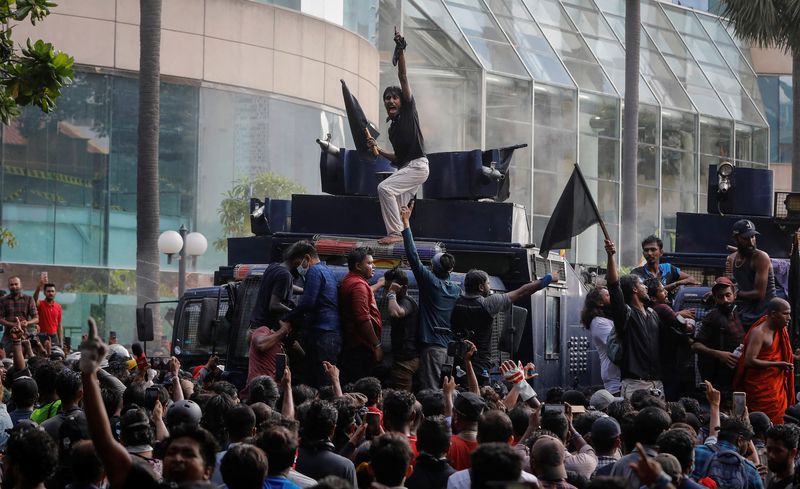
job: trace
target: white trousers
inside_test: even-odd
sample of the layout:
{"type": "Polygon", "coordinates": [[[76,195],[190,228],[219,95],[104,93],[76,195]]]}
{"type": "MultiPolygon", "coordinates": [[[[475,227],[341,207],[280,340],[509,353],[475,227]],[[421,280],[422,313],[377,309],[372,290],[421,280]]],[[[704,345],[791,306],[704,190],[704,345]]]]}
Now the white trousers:
{"type": "Polygon", "coordinates": [[[421,185],[427,180],[429,173],[428,159],[423,157],[411,161],[405,166],[394,173],[378,185],[378,193],[383,219],[388,235],[400,235],[403,229],[403,225],[400,216],[400,208],[408,204],[421,185]]]}

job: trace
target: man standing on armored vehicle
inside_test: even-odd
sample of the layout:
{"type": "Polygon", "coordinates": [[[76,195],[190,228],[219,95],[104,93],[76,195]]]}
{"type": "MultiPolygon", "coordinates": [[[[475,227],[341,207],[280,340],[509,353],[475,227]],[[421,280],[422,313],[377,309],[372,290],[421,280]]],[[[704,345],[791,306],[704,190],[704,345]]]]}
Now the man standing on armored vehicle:
{"type": "Polygon", "coordinates": [[[400,216],[400,208],[407,205],[428,177],[429,169],[415,102],[407,76],[404,52],[406,47],[405,39],[395,30],[394,40],[396,44],[394,63],[398,68],[400,87],[390,86],[385,89],[383,96],[383,102],[388,116],[386,121],[391,121],[388,131],[394,154],[378,147],[374,138],[367,138],[368,147],[392,162],[399,169],[378,185],[378,192],[384,224],[387,230],[387,236],[378,241],[381,245],[403,242],[401,234],[403,226],[400,216]]]}
{"type": "Polygon", "coordinates": [[[741,303],[739,308],[742,324],[746,332],[753,323],[766,313],[770,300],[775,297],[775,279],[771,260],[768,254],[756,248],[756,236],[759,235],[752,221],[743,219],[736,222],[733,227],[733,238],[737,248],[736,252],[728,256],[725,269],[731,273],[737,288],[737,298],[741,303]]]}

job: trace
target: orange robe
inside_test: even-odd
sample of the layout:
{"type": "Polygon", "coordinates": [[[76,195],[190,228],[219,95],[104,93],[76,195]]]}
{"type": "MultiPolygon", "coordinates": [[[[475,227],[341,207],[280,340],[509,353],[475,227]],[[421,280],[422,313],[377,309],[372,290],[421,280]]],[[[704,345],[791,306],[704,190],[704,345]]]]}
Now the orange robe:
{"type": "MultiPolygon", "coordinates": [[[[763,316],[752,325],[744,339],[744,350],[737,365],[733,385],[736,390],[746,392],[748,409],[750,413],[758,411],[763,412],[771,419],[773,423],[780,424],[784,423],[784,414],[790,402],[795,397],[794,382],[794,371],[776,367],[764,368],[754,368],[745,366],[745,358],[750,335],[755,328],[767,320],[767,316],[763,316]]],[[[771,346],[768,350],[759,352],[756,358],[766,361],[778,361],[793,362],[793,354],[790,340],[786,327],[776,332],[771,346]]]]}

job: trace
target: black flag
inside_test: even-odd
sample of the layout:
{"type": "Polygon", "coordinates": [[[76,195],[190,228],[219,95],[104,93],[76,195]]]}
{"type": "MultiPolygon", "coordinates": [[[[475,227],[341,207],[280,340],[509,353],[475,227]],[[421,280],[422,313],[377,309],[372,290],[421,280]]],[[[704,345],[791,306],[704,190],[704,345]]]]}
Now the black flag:
{"type": "Polygon", "coordinates": [[[567,249],[571,247],[571,238],[578,235],[593,224],[598,223],[603,224],[596,205],[577,163],[573,172],[553,212],[543,235],[540,247],[540,255],[545,256],[551,249],[567,249]]]}
{"type": "Polygon", "coordinates": [[[373,124],[368,121],[357,99],[350,92],[344,80],[341,80],[344,103],[355,147],[361,159],[374,160],[375,157],[369,149],[366,142],[366,136],[365,127],[372,137],[376,139],[380,134],[376,129],[373,124]]]}

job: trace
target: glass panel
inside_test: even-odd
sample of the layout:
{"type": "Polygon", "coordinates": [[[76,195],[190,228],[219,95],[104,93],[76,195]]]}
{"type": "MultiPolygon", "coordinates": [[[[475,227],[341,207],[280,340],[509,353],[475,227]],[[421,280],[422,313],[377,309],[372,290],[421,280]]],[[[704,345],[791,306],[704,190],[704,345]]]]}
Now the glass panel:
{"type": "MultiPolygon", "coordinates": [[[[597,59],[603,66],[620,94],[624,96],[625,80],[625,52],[622,46],[614,35],[604,18],[595,10],[591,10],[586,7],[568,4],[564,1],[566,10],[583,36],[587,44],[597,59]]],[[[639,90],[641,102],[653,104],[658,103],[653,93],[645,82],[644,78],[640,78],[639,90]]]]}
{"type": "Polygon", "coordinates": [[[545,328],[545,359],[558,359],[560,355],[561,336],[560,311],[560,297],[547,294],[546,299],[545,328]]]}
{"type": "Polygon", "coordinates": [[[454,19],[466,36],[468,40],[475,50],[482,64],[488,69],[493,71],[527,77],[528,75],[521,61],[509,44],[502,31],[493,18],[479,1],[457,3],[452,0],[447,0],[446,4],[454,19]]]}
{"type": "Polygon", "coordinates": [[[639,144],[638,149],[637,181],[639,185],[647,185],[658,186],[658,172],[657,163],[658,147],[653,145],[639,144]]]}
{"type": "Polygon", "coordinates": [[[711,156],[717,156],[725,158],[729,158],[731,153],[732,133],[731,122],[707,117],[700,117],[700,143],[699,150],[701,154],[705,154],[711,156]]]}
{"type": "Polygon", "coordinates": [[[524,0],[525,5],[539,24],[543,32],[552,46],[564,62],[568,70],[580,88],[615,95],[619,93],[602,69],[584,40],[578,33],[577,29],[559,2],[554,0],[524,0]]]}
{"type": "Polygon", "coordinates": [[[697,192],[697,171],[695,155],[689,152],[664,148],[662,151],[662,159],[661,163],[662,171],[662,178],[661,182],[662,188],[677,190],[684,192],[689,192],[693,194],[697,192]]]}
{"type": "Polygon", "coordinates": [[[757,84],[757,77],[750,64],[738,48],[734,40],[722,24],[720,20],[714,17],[703,15],[697,15],[698,18],[709,35],[713,40],[715,45],[727,63],[734,72],[738,76],[739,80],[759,110],[764,114],[763,102],[761,98],[761,93],[757,84]]]}
{"type": "MultiPolygon", "coordinates": [[[[2,129],[3,155],[1,188],[3,225],[15,234],[18,244],[15,248],[2,247],[2,260],[17,262],[73,264],[78,265],[105,265],[108,248],[107,228],[109,177],[111,87],[109,77],[105,76],[76,72],[74,84],[64,88],[54,113],[45,116],[38,108],[25,107],[20,117],[2,129]]],[[[135,250],[135,244],[128,244],[122,252],[135,250]]]]}
{"type": "MultiPolygon", "coordinates": [[[[571,90],[536,84],[534,99],[534,167],[538,170],[556,171],[569,175],[576,160],[576,99],[576,93],[571,90]]],[[[550,188],[547,192],[558,193],[560,189],[550,188]]]]}
{"type": "Polygon", "coordinates": [[[730,117],[723,103],[711,86],[697,63],[692,57],[675,32],[661,9],[651,0],[642,1],[642,21],[649,36],[664,56],[668,64],[688,93],[699,110],[705,113],[723,117],[730,117]]]}
{"type": "Polygon", "coordinates": [[[639,108],[638,131],[638,135],[637,139],[641,143],[651,144],[655,145],[659,144],[659,107],[644,104],[640,104],[639,108]]]}
{"type": "Polygon", "coordinates": [[[529,214],[531,210],[531,201],[532,143],[531,139],[532,109],[532,86],[531,82],[494,75],[486,75],[486,148],[495,148],[527,143],[528,147],[516,150],[513,156],[509,178],[511,178],[511,201],[523,205],[529,214]]]}
{"type": "Polygon", "coordinates": [[[696,115],[678,111],[662,110],[662,146],[667,147],[674,148],[692,152],[696,151],[696,115]]]}
{"type": "Polygon", "coordinates": [[[586,177],[597,177],[614,180],[619,180],[620,148],[619,134],[620,118],[620,99],[585,93],[581,93],[580,98],[580,112],[579,116],[580,140],[580,162],[582,171],[586,177]]]}
{"type": "MultiPolygon", "coordinates": [[[[665,106],[693,111],[694,108],[686,92],[670,69],[665,61],[647,35],[643,26],[640,38],[640,69],[642,76],[649,84],[658,100],[665,106]]],[[[619,40],[624,43],[624,4],[622,10],[623,16],[616,15],[612,12],[617,12],[615,0],[598,2],[605,15],[606,19],[619,40]]]]}
{"type": "Polygon", "coordinates": [[[769,159],[767,150],[768,146],[768,136],[769,128],[753,128],[753,153],[752,157],[755,162],[768,163],[769,159]]]}
{"type": "MultiPolygon", "coordinates": [[[[721,55],[717,50],[712,39],[706,32],[695,14],[685,10],[664,5],[664,10],[676,28],[681,34],[689,50],[702,68],[711,84],[721,97],[733,117],[738,120],[766,124],[734,73],[727,65],[721,55]]],[[[675,52],[676,57],[681,57],[681,52],[675,52]]],[[[659,44],[662,49],[664,44],[659,44]]]]}
{"type": "MultiPolygon", "coordinates": [[[[424,11],[417,7],[415,1],[406,0],[404,4],[404,36],[413,44],[416,57],[409,70],[414,70],[422,66],[428,66],[438,69],[444,67],[478,70],[479,66],[472,50],[448,13],[440,2],[432,0],[417,0],[425,6],[424,11]]],[[[382,32],[392,32],[393,24],[400,15],[399,8],[387,11],[382,10],[380,28],[382,32]]],[[[391,36],[379,36],[379,48],[382,52],[391,53],[395,47],[391,36]]],[[[381,9],[388,9],[387,0],[382,0],[381,9]]],[[[392,75],[396,80],[396,69],[392,69],[392,75]]]]}
{"type": "Polygon", "coordinates": [[[522,4],[522,0],[488,0],[488,4],[497,17],[498,21],[519,53],[523,61],[535,79],[574,87],[572,80],[540,29],[533,21],[529,13],[522,4]]]}
{"type": "MultiPolygon", "coordinates": [[[[761,94],[762,92],[766,118],[769,124],[769,153],[771,157],[769,161],[777,163],[786,163],[791,161],[792,141],[792,83],[791,76],[769,76],[761,75],[758,80],[761,94]]],[[[766,149],[758,147],[759,156],[755,158],[761,161],[766,149]]]]}
{"type": "Polygon", "coordinates": [[[742,160],[752,161],[753,132],[753,127],[739,124],[736,124],[735,129],[735,146],[734,157],[737,161],[742,160]]]}
{"type": "MultiPolygon", "coordinates": [[[[404,29],[407,40],[414,48],[414,63],[409,65],[409,75],[411,79],[425,138],[427,152],[451,151],[457,148],[476,148],[481,146],[481,66],[471,58],[471,48],[465,43],[466,51],[441,28],[458,30],[449,14],[439,1],[430,4],[423,0],[426,12],[422,12],[415,6],[416,2],[406,0],[404,4],[405,24],[404,29]],[[435,23],[428,14],[435,15],[435,23]]],[[[386,58],[381,64],[381,86],[397,85],[397,71],[386,58]]],[[[381,13],[381,32],[392,32],[397,17],[381,13]]],[[[382,144],[388,144],[387,124],[381,120],[382,144]]],[[[393,47],[393,43],[381,49],[390,54],[393,47]]],[[[381,36],[381,44],[386,36],[381,36]]]]}
{"type": "MultiPolygon", "coordinates": [[[[454,44],[451,49],[458,49],[465,54],[471,61],[477,61],[471,48],[440,0],[402,0],[404,4],[403,12],[404,18],[404,34],[408,37],[407,33],[410,27],[419,30],[418,36],[424,37],[428,34],[437,37],[437,41],[431,45],[444,44],[454,44]]],[[[392,26],[388,23],[396,23],[396,19],[400,17],[400,10],[394,6],[396,0],[381,0],[380,10],[381,14],[378,18],[382,19],[381,32],[392,33],[392,26]]],[[[389,35],[379,36],[381,51],[392,52],[394,48],[394,41],[389,35]]],[[[414,44],[416,50],[418,44],[414,44]]]]}
{"type": "MultiPolygon", "coordinates": [[[[636,216],[638,237],[637,235],[634,240],[638,243],[645,237],[656,232],[659,227],[659,189],[637,185],[637,211],[636,216]]],[[[624,239],[633,239],[631,236],[624,239]]]]}

